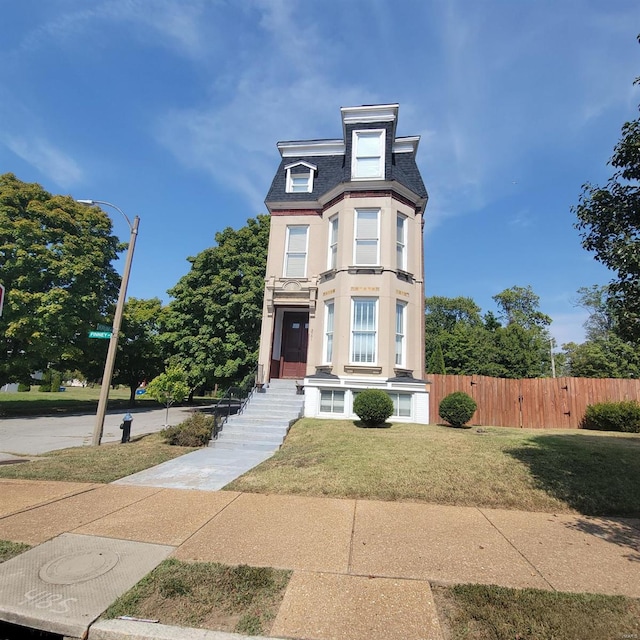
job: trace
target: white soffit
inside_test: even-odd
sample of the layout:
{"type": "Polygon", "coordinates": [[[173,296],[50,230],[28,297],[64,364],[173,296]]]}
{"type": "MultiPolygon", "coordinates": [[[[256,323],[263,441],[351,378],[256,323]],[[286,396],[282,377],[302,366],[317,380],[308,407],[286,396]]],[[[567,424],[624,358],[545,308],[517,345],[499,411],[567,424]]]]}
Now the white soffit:
{"type": "Polygon", "coordinates": [[[277,146],[282,158],[293,157],[324,156],[344,155],[345,151],[345,144],[343,140],[313,140],[309,141],[299,141],[279,142],[277,146]]]}

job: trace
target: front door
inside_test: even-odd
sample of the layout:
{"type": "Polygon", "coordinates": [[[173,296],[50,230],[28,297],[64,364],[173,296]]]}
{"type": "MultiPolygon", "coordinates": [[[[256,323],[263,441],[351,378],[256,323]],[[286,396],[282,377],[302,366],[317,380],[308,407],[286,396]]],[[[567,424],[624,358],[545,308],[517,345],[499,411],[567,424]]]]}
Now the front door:
{"type": "Polygon", "coordinates": [[[284,312],[283,319],[282,345],[280,363],[280,378],[301,378],[305,376],[306,370],[308,339],[308,328],[309,318],[308,313],[298,312],[284,312]]]}

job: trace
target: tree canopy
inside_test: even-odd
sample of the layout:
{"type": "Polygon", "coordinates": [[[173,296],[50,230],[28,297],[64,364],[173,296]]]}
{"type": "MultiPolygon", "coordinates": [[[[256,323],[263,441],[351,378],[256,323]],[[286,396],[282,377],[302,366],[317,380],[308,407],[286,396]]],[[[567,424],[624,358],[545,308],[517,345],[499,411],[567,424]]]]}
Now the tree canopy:
{"type": "Polygon", "coordinates": [[[25,183],[9,173],[0,176],[0,278],[6,289],[4,308],[0,321],[0,386],[8,382],[28,382],[33,373],[54,363],[58,368],[74,368],[88,348],[88,331],[97,325],[117,296],[119,277],[112,265],[120,246],[112,232],[111,219],[98,208],[89,208],[76,203],[71,197],[48,194],[39,184],[25,183]]]}
{"type": "Polygon", "coordinates": [[[130,391],[130,403],[134,403],[136,390],[142,382],[151,380],[162,372],[164,368],[164,357],[160,335],[162,304],[159,298],[143,299],[132,297],[127,300],[124,309],[121,329],[120,333],[113,380],[117,384],[126,385],[130,391]]]}
{"type": "Polygon", "coordinates": [[[270,218],[265,215],[258,215],[239,230],[227,228],[215,236],[216,246],[206,249],[196,256],[189,258],[191,269],[168,293],[174,297],[168,307],[164,325],[163,339],[173,359],[186,369],[191,389],[238,383],[251,373],[256,364],[259,342],[270,218]]]}
{"type": "Polygon", "coordinates": [[[449,298],[438,296],[425,299],[425,336],[427,371],[433,373],[445,372],[454,375],[483,375],[496,377],[519,378],[539,377],[550,374],[550,339],[546,328],[552,320],[539,310],[539,298],[530,287],[520,287],[514,286],[494,296],[500,318],[504,324],[490,311],[483,317],[477,304],[470,297],[449,298]]]}
{"type": "MultiPolygon", "coordinates": [[[[640,117],[623,125],[620,139],[609,162],[615,170],[604,188],[587,182],[583,187],[579,202],[574,209],[578,219],[576,226],[581,233],[582,245],[586,250],[593,252],[596,259],[614,272],[616,277],[609,286],[609,295],[612,309],[617,319],[620,335],[631,340],[640,340],[640,117]]],[[[639,77],[634,84],[640,84],[639,77]]]]}

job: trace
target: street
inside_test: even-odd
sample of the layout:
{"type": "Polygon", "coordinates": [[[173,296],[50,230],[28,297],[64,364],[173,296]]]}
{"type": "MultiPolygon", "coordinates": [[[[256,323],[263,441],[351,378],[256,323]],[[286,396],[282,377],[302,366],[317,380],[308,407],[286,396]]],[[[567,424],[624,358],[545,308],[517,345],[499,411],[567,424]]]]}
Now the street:
{"type": "MultiPolygon", "coordinates": [[[[91,445],[93,431],[95,423],[95,413],[79,415],[49,416],[10,418],[0,419],[0,461],[9,457],[4,454],[18,454],[35,455],[58,449],[91,445]]],[[[165,426],[166,408],[151,409],[131,409],[133,420],[131,435],[134,439],[140,435],[159,431],[165,426]]],[[[125,411],[107,413],[105,418],[102,441],[104,443],[120,441],[121,433],[119,426],[125,411]]],[[[169,424],[175,425],[183,421],[190,411],[190,407],[174,407],[169,410],[169,424]]]]}

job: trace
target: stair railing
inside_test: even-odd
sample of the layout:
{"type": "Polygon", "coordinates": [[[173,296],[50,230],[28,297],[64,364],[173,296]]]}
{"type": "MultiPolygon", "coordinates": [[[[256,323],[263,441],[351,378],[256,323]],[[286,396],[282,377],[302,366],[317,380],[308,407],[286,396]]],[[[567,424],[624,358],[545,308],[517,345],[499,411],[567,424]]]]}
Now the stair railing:
{"type": "Polygon", "coordinates": [[[214,424],[212,432],[212,439],[216,439],[222,430],[224,425],[232,414],[232,406],[234,409],[233,414],[242,413],[253,394],[259,387],[259,381],[261,381],[261,365],[257,365],[251,375],[246,378],[240,386],[230,386],[219,399],[213,408],[214,420],[214,424]]]}

